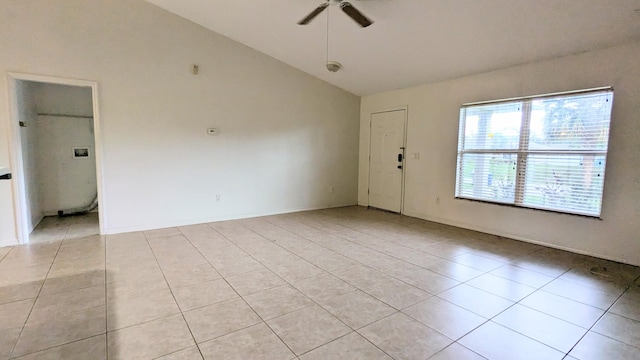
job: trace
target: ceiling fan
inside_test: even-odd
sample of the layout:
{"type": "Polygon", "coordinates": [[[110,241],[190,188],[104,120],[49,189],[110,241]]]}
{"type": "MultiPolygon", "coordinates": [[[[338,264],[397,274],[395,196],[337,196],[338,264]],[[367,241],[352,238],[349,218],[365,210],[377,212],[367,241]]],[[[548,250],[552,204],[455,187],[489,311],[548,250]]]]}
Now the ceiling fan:
{"type": "Polygon", "coordinates": [[[297,23],[300,25],[306,25],[308,24],[328,7],[329,7],[332,1],[336,2],[345,14],[352,19],[362,27],[367,27],[373,23],[373,22],[365,16],[358,10],[349,2],[341,0],[327,0],[326,2],[320,5],[304,18],[297,23]]]}

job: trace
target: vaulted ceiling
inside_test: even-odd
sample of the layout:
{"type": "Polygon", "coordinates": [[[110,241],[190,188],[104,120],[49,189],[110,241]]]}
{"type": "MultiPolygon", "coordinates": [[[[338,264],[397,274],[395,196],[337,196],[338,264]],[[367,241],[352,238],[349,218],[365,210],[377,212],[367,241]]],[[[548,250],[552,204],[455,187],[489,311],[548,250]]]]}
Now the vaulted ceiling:
{"type": "Polygon", "coordinates": [[[640,0],[363,0],[352,0],[353,5],[375,22],[372,26],[361,28],[334,5],[305,27],[296,23],[325,0],[147,0],[147,1],[355,94],[364,95],[448,79],[620,44],[640,40],[640,0]],[[325,68],[327,45],[327,23],[329,30],[329,60],[339,61],[344,67],[338,73],[331,73],[325,68]]]}

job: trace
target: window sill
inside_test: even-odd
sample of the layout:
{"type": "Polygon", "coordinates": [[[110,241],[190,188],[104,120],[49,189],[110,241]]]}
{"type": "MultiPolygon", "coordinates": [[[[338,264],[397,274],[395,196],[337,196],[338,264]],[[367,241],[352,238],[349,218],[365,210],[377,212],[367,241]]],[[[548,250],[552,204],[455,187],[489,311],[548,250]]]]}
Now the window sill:
{"type": "Polygon", "coordinates": [[[460,200],[473,202],[477,202],[486,204],[514,208],[519,209],[539,211],[557,214],[574,216],[591,219],[598,220],[603,220],[601,216],[593,215],[580,214],[547,209],[539,208],[524,206],[520,206],[508,203],[499,202],[495,202],[486,200],[473,199],[460,197],[455,197],[454,200],[460,200]]]}

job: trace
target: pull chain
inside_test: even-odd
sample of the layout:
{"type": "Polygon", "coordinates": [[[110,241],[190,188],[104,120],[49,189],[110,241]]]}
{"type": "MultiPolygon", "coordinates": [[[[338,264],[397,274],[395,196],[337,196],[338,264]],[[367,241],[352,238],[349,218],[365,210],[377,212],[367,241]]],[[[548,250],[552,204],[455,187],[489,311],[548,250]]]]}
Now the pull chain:
{"type": "Polygon", "coordinates": [[[330,40],[329,31],[329,26],[330,22],[329,20],[330,18],[331,6],[328,6],[327,11],[327,18],[326,37],[326,59],[325,63],[328,63],[329,61],[329,38],[330,40]]]}

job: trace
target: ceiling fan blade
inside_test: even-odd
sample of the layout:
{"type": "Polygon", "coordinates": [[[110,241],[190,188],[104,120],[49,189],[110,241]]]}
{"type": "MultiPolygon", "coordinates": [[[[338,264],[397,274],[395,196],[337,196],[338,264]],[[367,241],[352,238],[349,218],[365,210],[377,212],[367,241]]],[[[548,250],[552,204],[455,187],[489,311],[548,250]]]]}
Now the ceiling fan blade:
{"type": "Polygon", "coordinates": [[[365,16],[350,3],[348,2],[341,2],[340,7],[344,12],[361,26],[363,27],[367,27],[373,23],[373,22],[365,16]]]}
{"type": "Polygon", "coordinates": [[[299,25],[306,25],[309,23],[329,6],[329,2],[327,2],[322,4],[315,9],[308,15],[303,19],[298,22],[299,25]]]}

